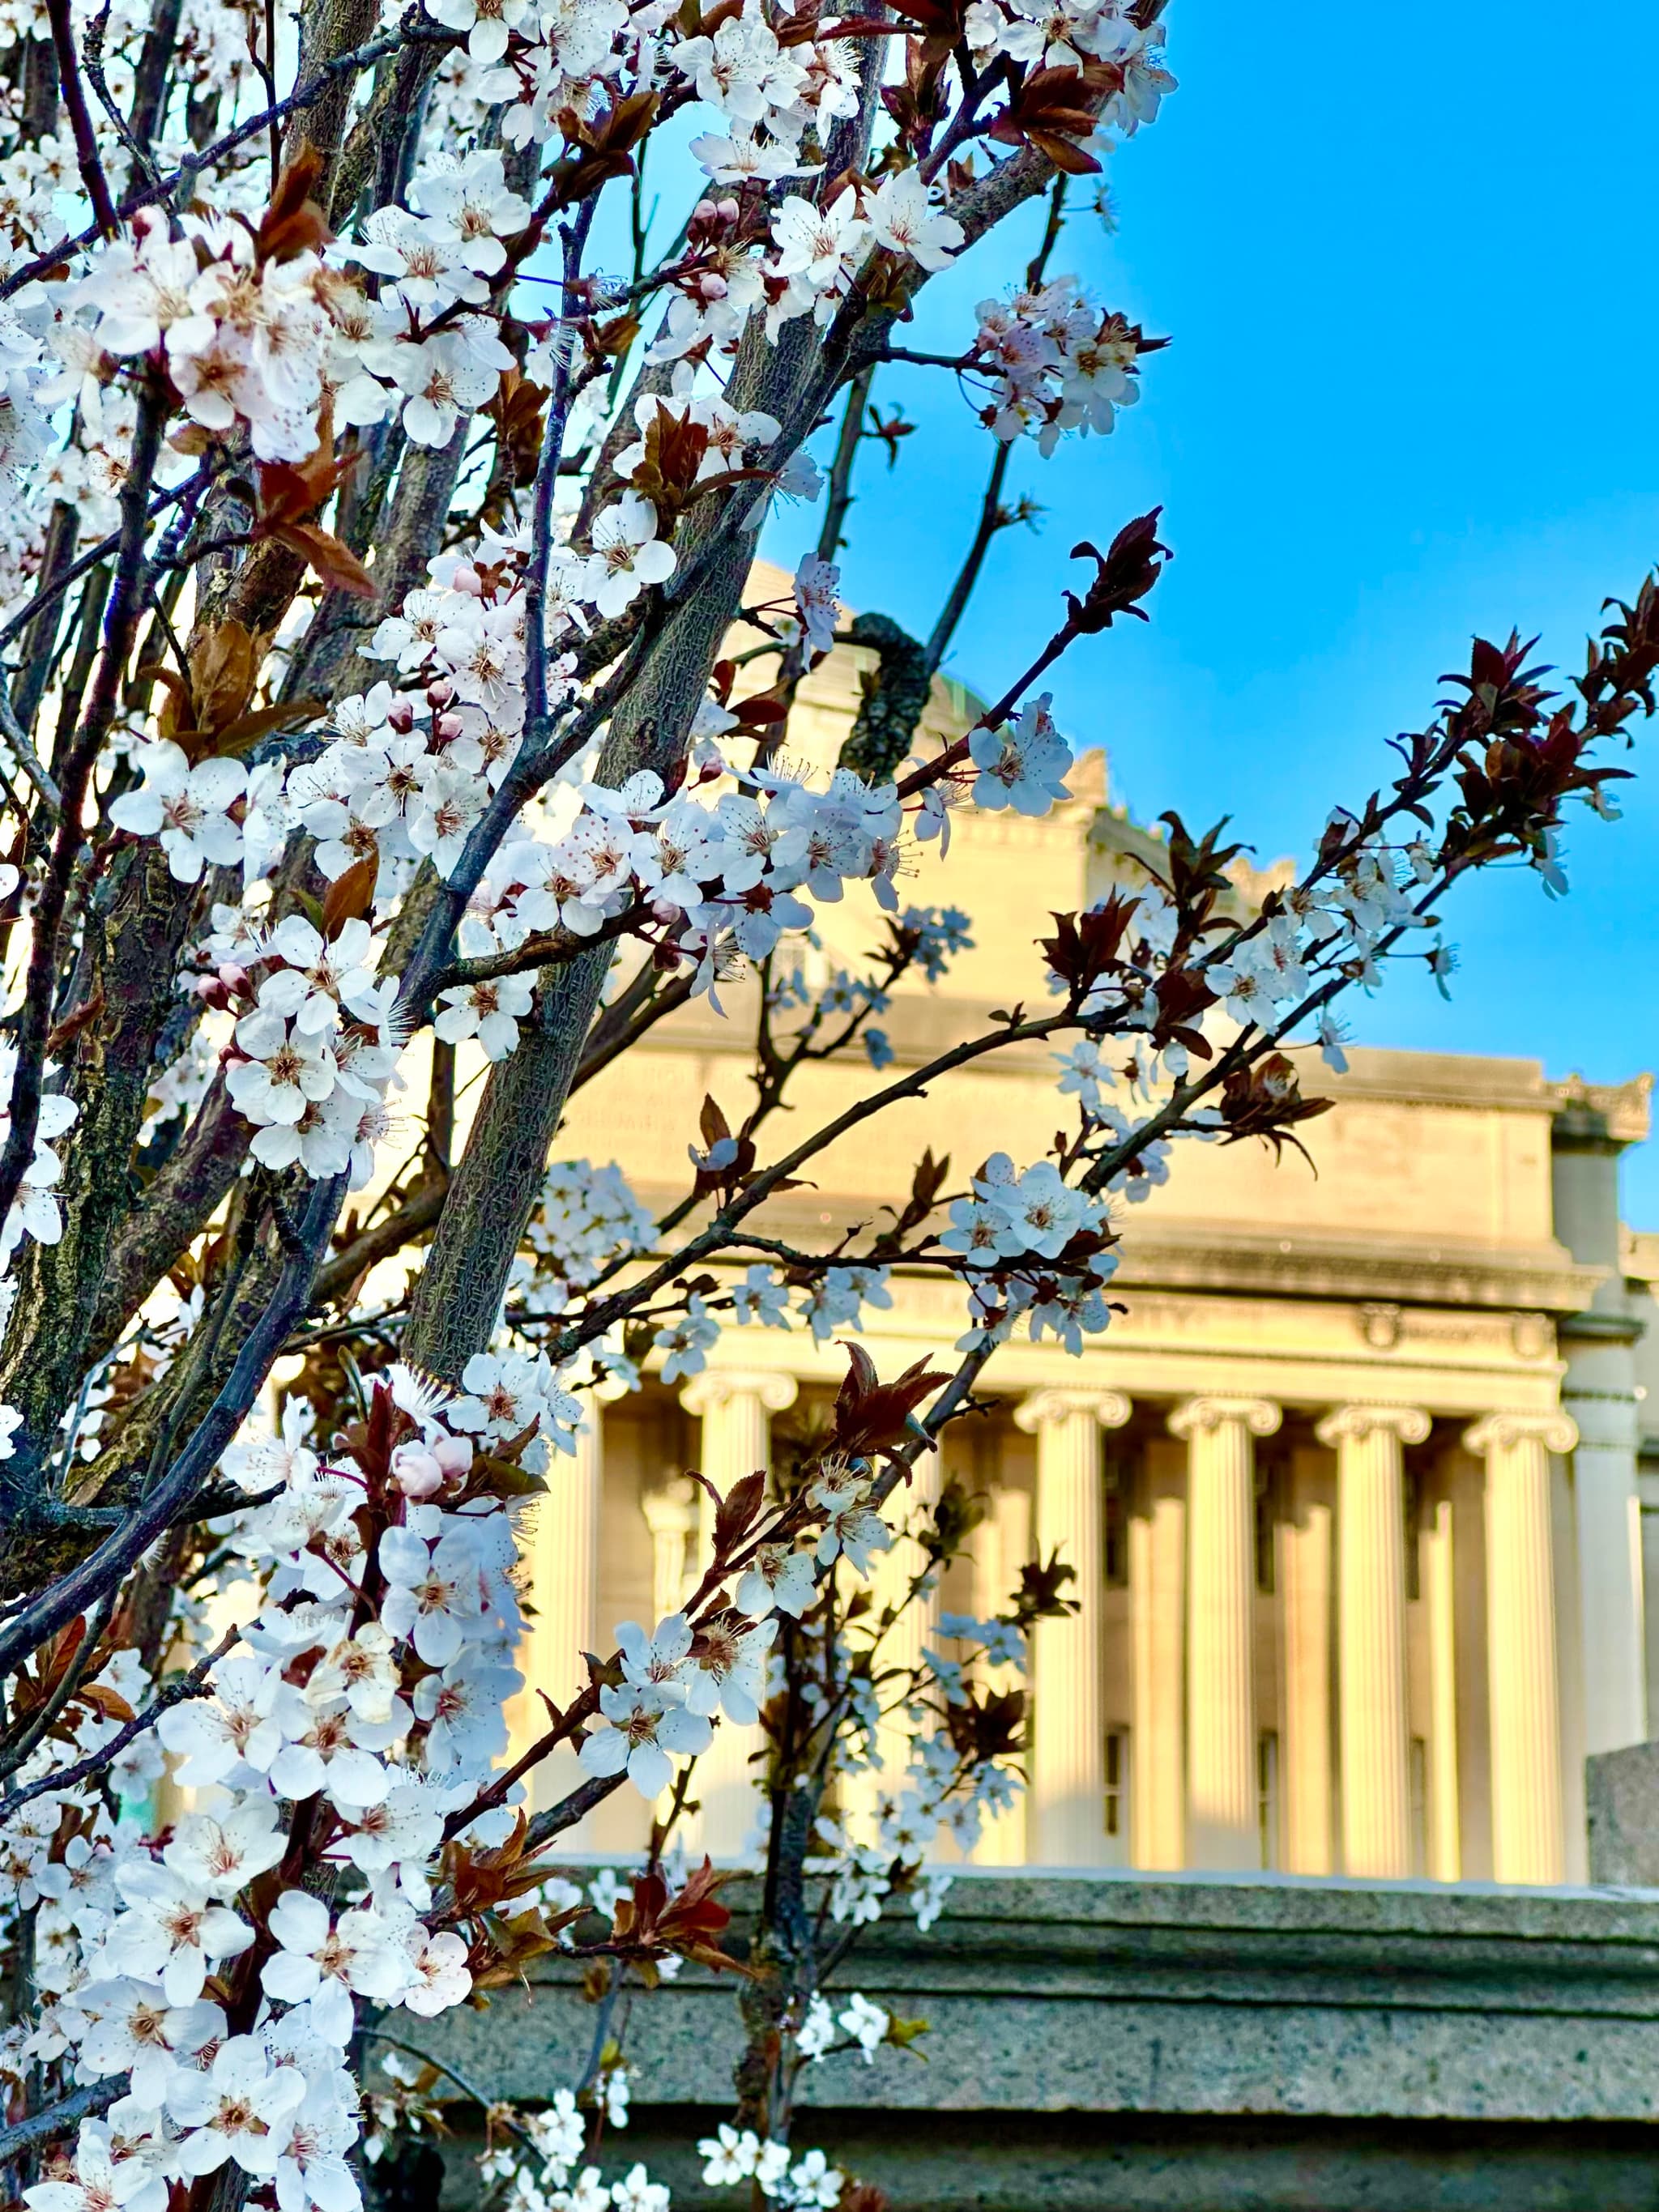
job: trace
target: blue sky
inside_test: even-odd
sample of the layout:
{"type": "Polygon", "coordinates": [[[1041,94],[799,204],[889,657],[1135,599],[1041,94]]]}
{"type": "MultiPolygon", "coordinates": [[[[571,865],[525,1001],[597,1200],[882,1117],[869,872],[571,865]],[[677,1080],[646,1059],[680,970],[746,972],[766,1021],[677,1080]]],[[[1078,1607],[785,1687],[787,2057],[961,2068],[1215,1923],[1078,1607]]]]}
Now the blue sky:
{"type": "MultiPolygon", "coordinates": [[[[1176,557],[1151,601],[1152,620],[1084,643],[1057,673],[1056,708],[1074,740],[1107,747],[1116,792],[1145,819],[1173,805],[1194,823],[1226,811],[1262,858],[1305,851],[1333,800],[1362,797],[1389,772],[1388,736],[1429,718],[1440,673],[1465,662],[1470,634],[1542,633],[1541,657],[1572,666],[1604,595],[1629,596],[1659,554],[1659,316],[1645,241],[1659,76],[1659,10],[1648,0],[1602,0],[1591,41],[1540,0],[1472,0],[1453,10],[1413,0],[1376,9],[1308,9],[1276,40],[1261,11],[1209,0],[1173,0],[1169,53],[1182,89],[1110,165],[1117,234],[1079,213],[1054,263],[1173,343],[1146,364],[1144,402],[1109,438],[1021,456],[1010,483],[1044,503],[1041,533],[1000,539],[951,665],[993,696],[1053,629],[1069,547],[1160,501],[1176,557]]],[[[1649,771],[1659,734],[1639,734],[1620,823],[1575,824],[1567,850],[1571,896],[1552,903],[1526,871],[1477,881],[1447,907],[1447,934],[1462,959],[1448,1006],[1414,965],[1347,1012],[1360,1042],[1525,1055],[1607,1080],[1658,1062],[1659,781],[1649,771]]],[[[844,570],[845,597],[926,630],[976,512],[989,445],[946,373],[884,368],[875,397],[921,424],[890,477],[868,447],[844,570]]],[[[910,343],[957,351],[1012,252],[971,258],[931,286],[910,343]]],[[[1627,1162],[1626,1213],[1659,1226],[1659,1142],[1627,1162]]],[[[792,562],[817,527],[799,510],[769,528],[766,550],[792,562]]]]}

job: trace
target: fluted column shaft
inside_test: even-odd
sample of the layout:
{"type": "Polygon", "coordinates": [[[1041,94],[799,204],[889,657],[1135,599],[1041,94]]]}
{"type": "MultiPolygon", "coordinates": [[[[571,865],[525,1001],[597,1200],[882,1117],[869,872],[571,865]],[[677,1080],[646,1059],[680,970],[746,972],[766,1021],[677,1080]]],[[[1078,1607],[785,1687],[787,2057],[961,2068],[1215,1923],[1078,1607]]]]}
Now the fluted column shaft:
{"type": "Polygon", "coordinates": [[[1402,1445],[1425,1441],[1431,1426],[1426,1413],[1412,1407],[1360,1405],[1340,1408],[1317,1425],[1317,1437],[1338,1455],[1338,1677],[1344,1871],[1350,1875],[1400,1879],[1411,1873],[1408,1717],[1407,1698],[1405,1538],[1402,1445]]]}
{"type": "Polygon", "coordinates": [[[1123,1425],[1133,1410],[1127,1398],[1116,1392],[1041,1391],[1016,1409],[1016,1424],[1037,1437],[1036,1550],[1045,1559],[1056,1550],[1077,1577],[1066,1590],[1080,1607],[1074,1617],[1038,1623],[1034,1634],[1035,1708],[1031,1739],[1033,1837],[1037,1863],[1089,1866],[1104,1862],[1104,1753],[1102,1665],[1103,1601],[1101,1431],[1123,1425]]]}
{"type": "MultiPolygon", "coordinates": [[[[681,1405],[701,1420],[700,1472],[724,1496],[738,1480],[769,1468],[771,1416],[793,1404],[799,1391],[794,1378],[774,1372],[734,1372],[713,1370],[696,1377],[682,1395],[681,1405]]],[[[763,1739],[759,1726],[742,1727],[724,1717],[717,1723],[711,1748],[698,1761],[693,1791],[700,1810],[688,1829],[688,1844],[716,1857],[738,1856],[745,1850],[755,1822],[757,1769],[750,1764],[763,1739]]],[[[712,1559],[713,1507],[703,1493],[697,1561],[700,1577],[712,1559]]]]}
{"type": "Polygon", "coordinates": [[[1188,1445],[1188,1772],[1189,1863],[1218,1869],[1251,1868],[1260,1864],[1254,1666],[1255,1541],[1254,1440],[1273,1434],[1281,1419],[1280,1408],[1261,1400],[1201,1397],[1177,1408],[1170,1418],[1170,1429],[1188,1445]]]}
{"type": "Polygon", "coordinates": [[[1186,1599],[1185,1489],[1150,1468],[1143,1510],[1131,1516],[1128,1530],[1133,1684],[1133,1728],[1131,1748],[1131,1822],[1133,1863],[1140,1869],[1178,1871],[1186,1863],[1186,1795],[1184,1762],[1184,1629],[1186,1599]]]}
{"type": "Polygon", "coordinates": [[[1489,1415],[1466,1432],[1466,1448],[1485,1458],[1486,1469],[1486,1594],[1494,1874],[1501,1883],[1553,1883],[1565,1878],[1556,1622],[1552,1534],[1550,1454],[1569,1452],[1577,1438],[1574,1425],[1565,1413],[1489,1415]]]}
{"type": "Polygon", "coordinates": [[[1638,1407],[1632,1382],[1629,1345],[1569,1342],[1570,1372],[1563,1382],[1563,1401],[1579,1432],[1573,1469],[1579,1576],[1586,1749],[1592,1754],[1644,1741],[1648,1731],[1639,1503],[1637,1485],[1638,1407]]]}

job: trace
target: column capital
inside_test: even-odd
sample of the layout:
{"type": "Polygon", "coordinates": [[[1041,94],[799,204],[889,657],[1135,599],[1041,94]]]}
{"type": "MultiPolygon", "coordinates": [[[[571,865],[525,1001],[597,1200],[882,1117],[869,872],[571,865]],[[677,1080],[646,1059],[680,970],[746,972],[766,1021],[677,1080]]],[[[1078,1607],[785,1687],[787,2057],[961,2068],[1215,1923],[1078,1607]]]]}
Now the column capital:
{"type": "Polygon", "coordinates": [[[1419,1408],[1404,1405],[1383,1403],[1352,1403],[1335,1408],[1317,1422],[1315,1432],[1318,1443],[1330,1449],[1345,1441],[1362,1441],[1380,1431],[1394,1434],[1405,1444],[1420,1444],[1427,1440],[1431,1425],[1430,1414],[1419,1408]]]}
{"type": "Polygon", "coordinates": [[[1122,1428],[1131,1418],[1133,1403],[1127,1395],[1116,1390],[1050,1388],[1036,1391],[1018,1404],[1013,1415],[1017,1427],[1029,1434],[1079,1414],[1092,1415],[1103,1429],[1122,1428]]]}
{"type": "Polygon", "coordinates": [[[680,1395],[679,1403],[687,1413],[700,1418],[744,1396],[753,1397],[769,1413],[781,1413],[793,1404],[799,1392],[797,1378],[780,1371],[710,1369],[692,1378],[680,1395]]]}
{"type": "Polygon", "coordinates": [[[1233,1422],[1242,1424],[1255,1437],[1264,1438],[1277,1433],[1282,1421],[1282,1409],[1274,1403],[1258,1398],[1203,1395],[1188,1400],[1174,1408],[1167,1419],[1170,1433],[1185,1440],[1195,1431],[1207,1431],[1233,1422]]]}
{"type": "Polygon", "coordinates": [[[1572,1451],[1578,1442],[1578,1428],[1570,1415],[1559,1408],[1534,1412],[1497,1412],[1486,1414],[1465,1431],[1462,1441],[1467,1450],[1483,1457],[1496,1450],[1505,1450],[1522,1442],[1537,1442],[1551,1453],[1564,1454],[1572,1451]]]}
{"type": "Polygon", "coordinates": [[[683,1480],[667,1486],[642,1493],[640,1506],[652,1537],[674,1536],[689,1537],[697,1526],[697,1504],[690,1485],[683,1480]]]}

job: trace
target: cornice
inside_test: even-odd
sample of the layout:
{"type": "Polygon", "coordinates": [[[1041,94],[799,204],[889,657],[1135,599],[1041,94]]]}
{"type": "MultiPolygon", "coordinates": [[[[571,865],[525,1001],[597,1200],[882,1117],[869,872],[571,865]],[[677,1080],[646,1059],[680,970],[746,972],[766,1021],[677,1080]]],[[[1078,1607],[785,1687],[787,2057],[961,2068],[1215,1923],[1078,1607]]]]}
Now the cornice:
{"type": "Polygon", "coordinates": [[[1190,1231],[1169,1222],[1141,1218],[1128,1222],[1116,1286],[1180,1290],[1508,1311],[1525,1310],[1560,1316],[1581,1314],[1604,1278],[1604,1271],[1577,1265],[1561,1245],[1514,1249],[1402,1239],[1392,1246],[1373,1236],[1349,1240],[1303,1234],[1278,1237],[1208,1224],[1190,1231]]]}

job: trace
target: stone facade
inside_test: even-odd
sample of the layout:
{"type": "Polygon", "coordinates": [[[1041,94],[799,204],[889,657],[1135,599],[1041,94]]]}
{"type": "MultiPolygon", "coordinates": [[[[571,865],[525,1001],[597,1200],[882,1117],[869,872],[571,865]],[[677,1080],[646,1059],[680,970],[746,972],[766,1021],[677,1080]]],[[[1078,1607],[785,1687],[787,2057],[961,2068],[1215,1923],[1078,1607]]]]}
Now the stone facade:
{"type": "MultiPolygon", "coordinates": [[[[1583,1759],[1645,1736],[1650,1673],[1642,1583],[1659,1565],[1659,1510],[1641,1517],[1645,1362],[1659,1362],[1659,1330],[1648,1331],[1659,1243],[1620,1228],[1617,1157],[1648,1131],[1647,1079],[1610,1088],[1549,1080],[1534,1061],[1364,1049],[1337,1076],[1306,1054],[1303,1087],[1338,1101],[1306,1133],[1311,1161],[1254,1146],[1180,1146],[1170,1183],[1125,1213],[1121,1315],[1081,1358],[1016,1340],[988,1370],[994,1413],[951,1433],[941,1462],[985,1495],[988,1516],[939,1603],[994,1611],[1022,1559],[1057,1546],[1077,1568],[1080,1619],[1036,1639],[1030,1800],[980,1846],[988,1863],[1279,1871],[1548,1884],[1585,1875],[1583,1759]]],[[[560,1699],[617,1621],[673,1609],[704,1540],[691,1466],[721,1486],[764,1461],[769,1424],[810,1422],[843,1372],[844,1355],[799,1334],[730,1328],[690,1389],[646,1391],[600,1409],[577,1466],[562,1462],[536,1540],[531,1679],[560,1699]]],[[[945,868],[924,848],[907,895],[965,908],[977,942],[941,988],[902,985],[884,1024],[901,1069],[982,1027],[988,1009],[1042,995],[1031,934],[1044,908],[1076,908],[1158,865],[1158,842],[1110,805],[1103,762],[1091,755],[1073,773],[1074,799],[1043,821],[963,811],[945,868]]],[[[901,1196],[923,1146],[950,1154],[959,1182],[994,1149],[1037,1157],[1062,1115],[1050,1053],[1024,1047],[994,1055],[831,1148],[768,1218],[792,1243],[808,1246],[901,1196]]],[[[724,993],[728,1019],[694,1005],[574,1097],[561,1149],[620,1164],[647,1203],[683,1194],[686,1140],[706,1092],[743,1112],[753,1003],[741,983],[724,993]]],[[[922,1273],[895,1278],[891,1308],[870,1317],[869,1347],[884,1370],[946,1353],[962,1326],[959,1294],[922,1273]]],[[[741,1849],[749,1824],[745,1742],[727,1727],[701,1776],[698,1843],[722,1856],[741,1849]]],[[[810,679],[791,741],[831,761],[855,701],[860,653],[843,650],[810,679]]],[[[793,1131],[848,1105],[872,1080],[862,1062],[804,1070],[793,1131]]],[[[579,1840],[600,1850],[636,1846],[645,1809],[622,1796],[600,1810],[579,1840]]],[[[853,900],[828,912],[826,963],[872,943],[880,916],[853,900]]],[[[963,726],[967,703],[941,684],[932,709],[937,735],[963,726]]],[[[1236,871],[1241,904],[1281,877],[1236,871]]]]}

